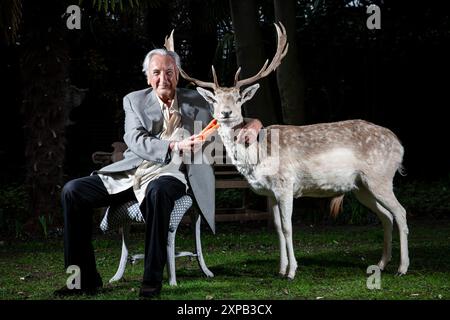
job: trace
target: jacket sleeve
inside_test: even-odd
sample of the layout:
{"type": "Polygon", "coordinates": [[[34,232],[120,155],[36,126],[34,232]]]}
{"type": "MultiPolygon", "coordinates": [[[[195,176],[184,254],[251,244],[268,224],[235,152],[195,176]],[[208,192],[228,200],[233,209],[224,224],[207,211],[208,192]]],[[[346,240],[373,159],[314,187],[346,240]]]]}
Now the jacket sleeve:
{"type": "Polygon", "coordinates": [[[169,163],[171,159],[169,148],[170,141],[166,140],[162,140],[148,132],[144,127],[133,109],[130,99],[126,96],[123,101],[123,105],[125,113],[125,128],[124,141],[131,151],[143,159],[154,162],[161,163],[169,163]]]}
{"type": "Polygon", "coordinates": [[[245,125],[247,124],[253,120],[255,119],[253,118],[249,118],[245,117],[244,116],[243,121],[245,125]]]}

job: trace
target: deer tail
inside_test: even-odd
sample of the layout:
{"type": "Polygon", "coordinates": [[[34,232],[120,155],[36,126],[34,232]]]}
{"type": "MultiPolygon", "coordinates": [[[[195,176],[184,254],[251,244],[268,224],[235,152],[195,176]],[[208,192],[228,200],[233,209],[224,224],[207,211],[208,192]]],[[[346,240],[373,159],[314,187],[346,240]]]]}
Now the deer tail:
{"type": "Polygon", "coordinates": [[[338,196],[331,199],[330,206],[330,215],[334,218],[336,218],[338,214],[342,211],[343,207],[343,203],[344,195],[345,194],[338,196]]]}

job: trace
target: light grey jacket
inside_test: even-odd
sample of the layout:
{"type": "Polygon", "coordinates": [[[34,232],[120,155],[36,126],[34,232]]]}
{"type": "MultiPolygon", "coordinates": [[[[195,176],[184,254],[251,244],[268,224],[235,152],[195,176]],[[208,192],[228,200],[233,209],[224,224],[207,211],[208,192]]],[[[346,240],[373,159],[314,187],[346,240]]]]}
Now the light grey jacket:
{"type": "MultiPolygon", "coordinates": [[[[136,168],[145,160],[160,163],[169,163],[171,159],[169,148],[169,141],[159,139],[163,126],[163,115],[157,98],[152,88],[133,92],[124,97],[123,102],[125,114],[125,128],[124,141],[128,147],[124,154],[124,159],[100,169],[97,173],[110,173],[126,171],[136,168]]],[[[215,234],[215,179],[212,167],[208,164],[186,164],[187,177],[192,191],[201,213],[215,234]]],[[[180,110],[183,128],[193,134],[194,128],[194,121],[201,121],[203,129],[212,119],[209,104],[194,90],[183,89],[179,88],[176,92],[179,110],[180,110]]]]}

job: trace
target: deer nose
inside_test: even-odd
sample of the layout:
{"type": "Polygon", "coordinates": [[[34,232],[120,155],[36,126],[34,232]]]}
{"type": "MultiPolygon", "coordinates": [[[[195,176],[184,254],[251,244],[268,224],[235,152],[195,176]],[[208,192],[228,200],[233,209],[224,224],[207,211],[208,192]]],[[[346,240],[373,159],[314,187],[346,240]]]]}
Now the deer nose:
{"type": "Polygon", "coordinates": [[[229,118],[232,112],[233,111],[222,111],[221,113],[223,116],[223,118],[229,118]]]}

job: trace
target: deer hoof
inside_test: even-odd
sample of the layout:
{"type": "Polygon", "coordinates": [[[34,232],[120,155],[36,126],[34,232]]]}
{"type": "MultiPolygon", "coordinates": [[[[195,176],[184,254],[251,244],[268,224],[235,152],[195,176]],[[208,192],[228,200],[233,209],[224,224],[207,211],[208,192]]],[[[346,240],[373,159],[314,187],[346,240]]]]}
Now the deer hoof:
{"type": "Polygon", "coordinates": [[[401,263],[398,269],[398,273],[399,275],[403,275],[407,273],[409,265],[409,261],[408,260],[404,263],[401,263]]]}
{"type": "Polygon", "coordinates": [[[407,272],[407,266],[406,268],[400,267],[399,268],[397,274],[397,276],[402,276],[406,274],[407,272]]]}
{"type": "Polygon", "coordinates": [[[295,277],[295,274],[291,274],[293,275],[289,274],[287,277],[288,282],[289,281],[293,281],[295,277]]]}

